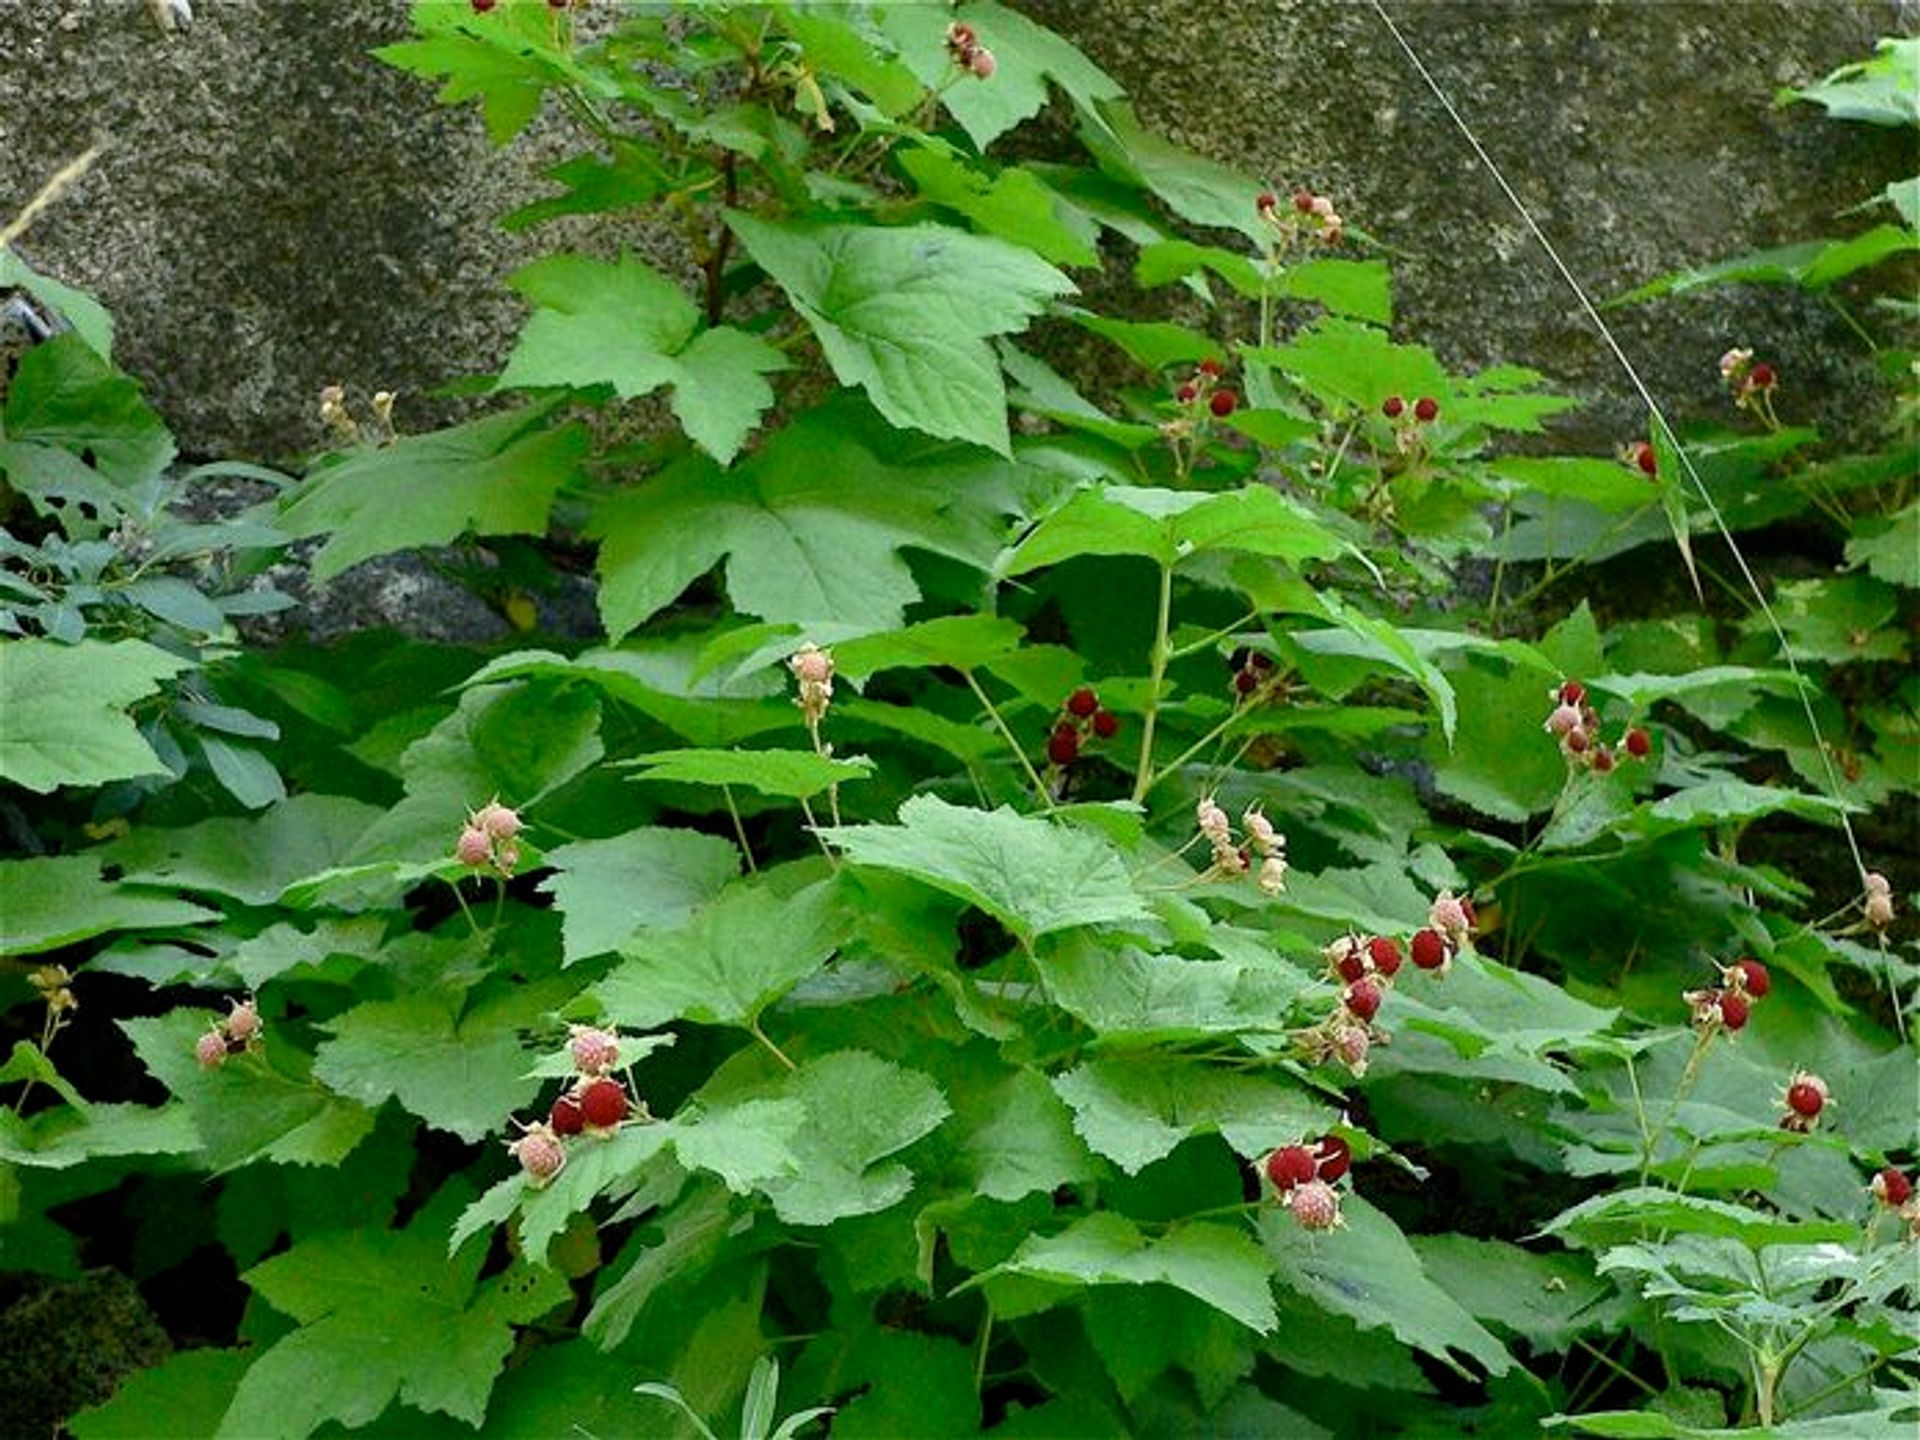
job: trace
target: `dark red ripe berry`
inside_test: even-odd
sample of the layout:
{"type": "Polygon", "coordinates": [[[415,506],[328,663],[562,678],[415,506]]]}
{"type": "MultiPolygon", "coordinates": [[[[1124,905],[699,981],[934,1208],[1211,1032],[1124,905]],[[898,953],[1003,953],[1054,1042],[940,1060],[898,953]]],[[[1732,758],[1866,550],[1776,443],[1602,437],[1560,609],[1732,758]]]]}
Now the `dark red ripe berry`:
{"type": "Polygon", "coordinates": [[[1368,942],[1368,952],[1375,968],[1383,975],[1392,977],[1402,965],[1402,954],[1397,942],[1387,937],[1375,937],[1368,942]]]}
{"type": "Polygon", "coordinates": [[[1768,389],[1774,386],[1776,378],[1773,367],[1763,362],[1754,365],[1749,373],[1749,385],[1755,389],[1768,389]]]}
{"type": "Polygon", "coordinates": [[[956,48],[967,48],[975,45],[977,39],[976,32],[967,24],[956,22],[949,26],[948,39],[956,48]]]}
{"type": "Polygon", "coordinates": [[[1561,703],[1573,706],[1581,705],[1584,701],[1587,693],[1583,684],[1576,680],[1566,680],[1559,689],[1559,696],[1561,703]]]}
{"type": "Polygon", "coordinates": [[[586,1124],[601,1128],[612,1128],[626,1118],[630,1110],[630,1103],[623,1087],[617,1080],[601,1079],[588,1084],[580,1093],[578,1103],[586,1124]]]}
{"type": "Polygon", "coordinates": [[[1335,968],[1342,980],[1351,983],[1362,979],[1366,973],[1365,960],[1356,942],[1349,942],[1336,962],[1335,968]]]}
{"type": "Polygon", "coordinates": [[[1066,702],[1065,707],[1072,715],[1082,718],[1092,716],[1099,707],[1096,693],[1092,688],[1083,686],[1071,693],[1066,702]]]}
{"type": "Polygon", "coordinates": [[[1312,192],[1303,188],[1293,193],[1292,202],[1296,211],[1305,214],[1312,213],[1315,198],[1312,192]]]}
{"type": "Polygon", "coordinates": [[[1722,994],[1719,1001],[1719,1006],[1721,1022],[1728,1031],[1737,1031],[1744,1028],[1749,1018],[1750,1008],[1748,1000],[1739,994],[1729,991],[1722,994]]]}
{"type": "Polygon", "coordinates": [[[1644,758],[1650,753],[1651,743],[1649,733],[1641,728],[1636,727],[1628,731],[1623,741],[1624,747],[1629,755],[1636,759],[1644,758]]]}
{"type": "Polygon", "coordinates": [[[1469,930],[1477,929],[1477,917],[1475,909],[1470,899],[1463,896],[1459,898],[1457,902],[1465,919],[1469,930]]]}
{"type": "Polygon", "coordinates": [[[1235,671],[1245,669],[1250,662],[1252,653],[1247,646],[1239,646],[1233,650],[1227,660],[1227,665],[1230,670],[1235,671]]]}
{"type": "Polygon", "coordinates": [[[1362,1021],[1370,1021],[1378,1012],[1382,998],[1378,985],[1370,979],[1363,978],[1348,985],[1344,997],[1344,1005],[1354,1016],[1362,1021]]]}
{"type": "Polygon", "coordinates": [[[1247,662],[1257,671],[1266,671],[1272,669],[1274,662],[1272,657],[1262,652],[1250,652],[1247,662]]]}
{"type": "Polygon", "coordinates": [[[1314,1153],[1304,1145],[1291,1145],[1276,1150],[1267,1157],[1264,1168],[1268,1179],[1278,1190],[1285,1191],[1316,1178],[1317,1165],[1314,1153]]]}
{"type": "Polygon", "coordinates": [[[471,8],[475,14],[484,14],[494,10],[498,0],[471,0],[471,8]]]}
{"type": "Polygon", "coordinates": [[[1910,1179],[1895,1167],[1885,1167],[1877,1173],[1870,1188],[1883,1203],[1892,1208],[1898,1208],[1906,1204],[1913,1194],[1914,1188],[1910,1179]]]}
{"type": "Polygon", "coordinates": [[[1564,738],[1563,742],[1569,751],[1576,754],[1584,753],[1589,747],[1590,739],[1584,730],[1577,727],[1567,732],[1564,738]]]}
{"type": "Polygon", "coordinates": [[[1430,397],[1421,397],[1415,402],[1414,411],[1416,420],[1422,423],[1428,423],[1434,420],[1439,412],[1438,403],[1430,397]]]}
{"type": "Polygon", "coordinates": [[[1200,360],[1198,367],[1200,373],[1210,378],[1218,379],[1224,372],[1224,365],[1218,360],[1210,357],[1200,360]]]}
{"type": "Polygon", "coordinates": [[[1820,1088],[1811,1083],[1803,1081],[1789,1086],[1786,1097],[1789,1108],[1799,1114],[1810,1118],[1818,1115],[1824,1107],[1825,1097],[1820,1088]]]}
{"type": "Polygon", "coordinates": [[[1272,191],[1261,191],[1256,198],[1256,211],[1263,213],[1273,210],[1278,205],[1278,198],[1272,191]]]}
{"type": "Polygon", "coordinates": [[[1438,931],[1430,928],[1423,928],[1415,933],[1410,942],[1410,956],[1415,966],[1424,970],[1439,969],[1447,960],[1447,947],[1445,939],[1438,931]]]}
{"type": "Polygon", "coordinates": [[[1189,382],[1179,386],[1175,393],[1177,401],[1182,404],[1188,404],[1194,401],[1198,392],[1196,386],[1189,382]]]}
{"type": "Polygon", "coordinates": [[[1593,753],[1591,763],[1593,768],[1597,773],[1604,774],[1611,772],[1615,765],[1615,756],[1610,748],[1603,745],[1593,753]]]}
{"type": "Polygon", "coordinates": [[[1054,730],[1048,741],[1047,754],[1050,761],[1056,765],[1064,766],[1072,764],[1078,757],[1080,745],[1078,733],[1070,726],[1062,725],[1054,730]]]}
{"type": "Polygon", "coordinates": [[[578,1135],[584,1129],[585,1117],[581,1104],[571,1095],[563,1095],[554,1102],[549,1115],[549,1124],[556,1133],[563,1136],[578,1135]]]}
{"type": "Polygon", "coordinates": [[[1214,417],[1223,418],[1231,415],[1237,407],[1238,401],[1236,394],[1232,390],[1222,389],[1211,394],[1209,401],[1209,408],[1214,417]]]}
{"type": "Polygon", "coordinates": [[[1765,965],[1753,959],[1743,959],[1735,963],[1735,968],[1740,971],[1744,988],[1748,996],[1754,999],[1764,998],[1770,991],[1770,974],[1765,965]]]}
{"type": "Polygon", "coordinates": [[[1382,412],[1385,417],[1391,419],[1398,419],[1405,412],[1406,404],[1403,398],[1398,395],[1391,395],[1385,399],[1382,405],[1382,412]]]}
{"type": "Polygon", "coordinates": [[[1249,695],[1259,687],[1259,676],[1250,669],[1238,671],[1234,677],[1234,687],[1237,693],[1243,696],[1249,695]]]}
{"type": "Polygon", "coordinates": [[[1650,445],[1641,442],[1636,448],[1634,458],[1637,466],[1643,474],[1651,477],[1657,475],[1657,460],[1656,453],[1650,445]]]}
{"type": "Polygon", "coordinates": [[[1092,718],[1092,728],[1095,736],[1102,740],[1111,739],[1117,734],[1120,724],[1118,717],[1106,710],[1098,710],[1092,718]]]}
{"type": "Polygon", "coordinates": [[[548,4],[549,8],[556,11],[565,10],[570,8],[571,0],[548,0],[548,4]]]}
{"type": "Polygon", "coordinates": [[[1338,1136],[1328,1135],[1319,1140],[1314,1147],[1319,1179],[1328,1183],[1336,1182],[1349,1171],[1351,1160],[1350,1146],[1338,1136]]]}

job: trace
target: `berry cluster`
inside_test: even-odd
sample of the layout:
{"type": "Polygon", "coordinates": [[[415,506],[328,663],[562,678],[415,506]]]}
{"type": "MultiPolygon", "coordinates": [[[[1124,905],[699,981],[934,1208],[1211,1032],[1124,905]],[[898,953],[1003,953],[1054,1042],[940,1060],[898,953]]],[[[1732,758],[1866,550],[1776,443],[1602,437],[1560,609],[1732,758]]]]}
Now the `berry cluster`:
{"type": "Polygon", "coordinates": [[[1419,968],[1444,977],[1456,952],[1470,941],[1474,918],[1470,902],[1443,891],[1430,908],[1428,925],[1414,932],[1404,952],[1400,943],[1391,937],[1350,935],[1337,939],[1324,949],[1329,979],[1343,986],[1339,1003],[1327,1016],[1295,1037],[1298,1044],[1315,1064],[1337,1059],[1356,1076],[1364,1076],[1371,1045],[1387,1037],[1372,1024],[1407,957],[1419,968]]]}
{"type": "Polygon", "coordinates": [[[1548,693],[1555,706],[1542,727],[1557,739],[1563,755],[1569,764],[1604,774],[1613,770],[1620,755],[1635,761],[1645,759],[1652,750],[1651,736],[1643,727],[1633,727],[1624,732],[1617,748],[1599,739],[1599,716],[1587,700],[1587,691],[1581,681],[1570,679],[1548,693]]]}
{"type": "Polygon", "coordinates": [[[1749,348],[1734,348],[1724,353],[1719,362],[1719,372],[1723,382],[1727,385],[1737,407],[1751,412],[1772,428],[1779,427],[1772,405],[1772,396],[1777,384],[1776,372],[1770,364],[1753,362],[1753,351],[1749,348]]]}
{"type": "Polygon", "coordinates": [[[1863,875],[1863,918],[1867,927],[1875,932],[1883,931],[1891,926],[1894,916],[1894,908],[1890,883],[1884,875],[1878,872],[1868,871],[1863,875]]]}
{"type": "Polygon", "coordinates": [[[1271,684],[1274,662],[1271,656],[1241,645],[1232,651],[1227,661],[1231,676],[1230,683],[1237,703],[1250,703],[1256,695],[1271,684]]]}
{"type": "Polygon", "coordinates": [[[1813,1073],[1795,1070],[1786,1087],[1782,1099],[1786,1111],[1780,1122],[1780,1128],[1793,1133],[1808,1133],[1814,1128],[1821,1113],[1831,1098],[1829,1088],[1823,1079],[1813,1073]]]}
{"type": "Polygon", "coordinates": [[[1636,469],[1650,480],[1657,478],[1658,468],[1657,456],[1651,444],[1644,440],[1636,440],[1622,447],[1619,453],[1622,463],[1629,465],[1636,469]]]}
{"type": "Polygon", "coordinates": [[[1214,417],[1223,419],[1231,415],[1238,408],[1239,398],[1233,390],[1219,385],[1225,369],[1220,361],[1209,358],[1201,360],[1191,374],[1177,385],[1174,392],[1176,401],[1191,412],[1191,418],[1197,418],[1202,409],[1214,417]]]}
{"type": "Polygon", "coordinates": [[[1339,1207],[1339,1193],[1333,1186],[1350,1171],[1351,1149],[1339,1136],[1327,1135],[1310,1144],[1304,1141],[1276,1149],[1261,1160],[1260,1170],[1301,1228],[1311,1231],[1326,1231],[1343,1225],[1339,1207]]]}
{"type": "Polygon", "coordinates": [[[1063,768],[1072,764],[1078,759],[1085,745],[1095,740],[1109,740],[1119,732],[1119,718],[1101,706],[1094,688],[1081,686],[1067,696],[1050,731],[1047,746],[1047,756],[1053,766],[1063,768]]]}
{"type": "Polygon", "coordinates": [[[1286,841],[1255,804],[1243,811],[1244,841],[1236,839],[1228,815],[1211,797],[1203,798],[1195,808],[1199,837],[1207,841],[1211,851],[1211,864],[1200,880],[1232,879],[1253,871],[1259,890],[1269,898],[1284,891],[1288,866],[1285,858],[1286,841]]]}
{"type": "Polygon", "coordinates": [[[1692,1024],[1706,1036],[1719,1031],[1736,1032],[1746,1027],[1752,1003],[1764,998],[1770,991],[1770,975],[1766,965],[1748,957],[1721,968],[1720,986],[1687,991],[1682,995],[1692,1011],[1692,1024]]]}
{"type": "Polygon", "coordinates": [[[1884,1208],[1893,1212],[1906,1223],[1910,1240],[1920,1241],[1920,1197],[1916,1197],[1915,1185],[1910,1177],[1895,1167],[1887,1166],[1878,1171],[1868,1187],[1871,1195],[1884,1208]]]}
{"type": "Polygon", "coordinates": [[[231,1055],[259,1048],[264,1032],[264,1023],[254,1000],[250,997],[239,1001],[230,1001],[231,1009],[227,1016],[217,1021],[200,1037],[195,1046],[195,1058],[203,1068],[217,1068],[231,1055]]]}
{"type": "Polygon", "coordinates": [[[797,682],[798,692],[794,702],[801,710],[810,728],[816,729],[826,714],[832,699],[835,670],[831,652],[809,643],[803,645],[788,658],[787,666],[797,682]]]}
{"type": "Polygon", "coordinates": [[[1273,191],[1262,191],[1255,198],[1256,211],[1260,218],[1276,232],[1277,240],[1288,242],[1301,235],[1308,235],[1329,246],[1338,244],[1344,238],[1344,223],[1330,198],[1302,187],[1292,193],[1290,207],[1283,207],[1278,196],[1273,191]]]}
{"type": "Polygon", "coordinates": [[[978,43],[976,34],[970,25],[955,21],[949,25],[946,35],[947,49],[954,64],[983,81],[991,78],[997,69],[997,62],[992,52],[978,43]]]}
{"type": "Polygon", "coordinates": [[[1425,453],[1430,437],[1427,429],[1440,415],[1440,403],[1431,396],[1419,396],[1411,404],[1399,394],[1390,394],[1381,403],[1381,413],[1391,427],[1396,451],[1403,457],[1416,458],[1425,453]]]}
{"type": "Polygon", "coordinates": [[[523,1128],[523,1133],[506,1148],[519,1162],[531,1185],[543,1186],[562,1170],[566,1160],[565,1139],[585,1134],[598,1138],[609,1138],[629,1117],[648,1118],[644,1106],[633,1102],[623,1081],[610,1074],[620,1059],[617,1033],[592,1027],[574,1026],[570,1030],[569,1053],[576,1072],[576,1081],[553,1102],[546,1120],[523,1128]]]}
{"type": "Polygon", "coordinates": [[[503,878],[511,877],[521,858],[517,837],[524,826],[516,811],[500,804],[496,798],[476,811],[471,811],[456,843],[455,855],[459,862],[473,869],[491,868],[503,878]]]}

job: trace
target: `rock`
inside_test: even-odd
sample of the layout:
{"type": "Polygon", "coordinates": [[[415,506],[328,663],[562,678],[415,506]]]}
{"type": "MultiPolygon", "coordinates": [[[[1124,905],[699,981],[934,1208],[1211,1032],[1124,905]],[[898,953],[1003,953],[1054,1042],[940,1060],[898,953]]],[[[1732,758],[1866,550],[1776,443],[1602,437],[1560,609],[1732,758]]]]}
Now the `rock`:
{"type": "MultiPolygon", "coordinates": [[[[319,442],[314,400],[322,384],[401,391],[410,429],[460,412],[422,392],[450,378],[499,366],[523,312],[500,280],[519,261],[593,227],[572,222],[508,237],[495,218],[541,190],[536,169],[571,152],[567,127],[554,116],[503,152],[489,147],[474,110],[437,107],[429,85],[370,59],[369,49],[405,37],[401,5],[198,4],[192,28],[166,34],[137,0],[10,0],[0,36],[0,141],[6,194],[23,198],[95,138],[109,145],[96,170],[23,238],[22,253],[51,274],[96,291],[119,318],[122,356],[178,431],[185,454],[284,459],[319,442]]],[[[1908,134],[1837,125],[1812,106],[1769,109],[1772,92],[1859,58],[1913,17],[1912,3],[1554,4],[1396,4],[1393,14],[1597,299],[1685,265],[1860,225],[1837,214],[1909,168],[1908,134]]],[[[1198,149],[1272,182],[1307,181],[1395,252],[1400,336],[1429,343],[1453,366],[1522,362],[1547,372],[1597,407],[1567,426],[1568,443],[1603,449],[1646,430],[1641,406],[1568,294],[1368,5],[1308,0],[1224,0],[1199,8],[1172,0],[1023,0],[1021,7],[1072,35],[1133,92],[1145,119],[1198,149]]],[[[1878,414],[1861,345],[1825,306],[1780,288],[1747,287],[1610,313],[1623,344],[1674,415],[1725,415],[1712,363],[1731,343],[1750,344],[1780,364],[1784,413],[1841,431],[1848,418],[1878,414]]],[[[1175,292],[1132,298],[1135,311],[1164,312],[1175,292]]],[[[649,251],[677,264],[664,232],[649,251]]]]}
{"type": "Polygon", "coordinates": [[[68,1282],[26,1278],[24,1292],[0,1313],[0,1370],[8,1379],[0,1389],[0,1435],[41,1436],[54,1434],[60,1423],[79,1410],[106,1400],[129,1373],[161,1362],[173,1347],[134,1282],[115,1270],[95,1270],[68,1282]]]}

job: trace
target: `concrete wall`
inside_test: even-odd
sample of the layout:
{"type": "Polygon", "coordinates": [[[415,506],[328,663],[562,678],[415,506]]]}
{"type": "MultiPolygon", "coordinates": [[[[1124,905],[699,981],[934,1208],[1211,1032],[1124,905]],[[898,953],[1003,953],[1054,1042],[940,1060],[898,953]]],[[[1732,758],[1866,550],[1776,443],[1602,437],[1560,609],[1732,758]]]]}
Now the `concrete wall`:
{"type": "MultiPolygon", "coordinates": [[[[553,238],[504,236],[492,218],[538,188],[533,167],[565,153],[557,124],[500,153],[487,146],[475,112],[434,106],[429,86],[377,64],[365,52],[406,34],[405,5],[384,0],[194,0],[196,23],[182,36],[162,33],[143,0],[0,0],[0,217],[8,216],[62,163],[97,138],[109,146],[100,165],[19,247],[36,266],[99,293],[120,318],[122,360],[144,379],[190,455],[286,456],[316,443],[315,394],[328,381],[410,393],[501,361],[518,317],[498,278],[553,238]]],[[[1392,12],[1583,278],[1602,296],[1682,265],[1848,226],[1835,213],[1913,164],[1911,136],[1830,125],[1811,106],[1772,112],[1770,93],[1861,56],[1904,19],[1895,0],[1598,3],[1392,2],[1392,12]]],[[[1147,119],[1186,143],[1276,182],[1303,181],[1336,197],[1344,216],[1395,247],[1403,336],[1433,344],[1451,364],[1532,363],[1600,404],[1570,438],[1597,444],[1641,428],[1624,386],[1553,275],[1367,4],[1328,0],[1018,0],[1022,8],[1071,35],[1130,89],[1147,119]]],[[[1623,313],[1623,337],[1679,410],[1714,404],[1713,358],[1736,341],[1777,356],[1787,382],[1781,408],[1798,419],[1804,397],[1834,421],[1860,403],[1859,349],[1829,310],[1783,292],[1750,290],[1623,313]]],[[[436,411],[432,401],[408,400],[401,413],[415,425],[436,411]]]]}

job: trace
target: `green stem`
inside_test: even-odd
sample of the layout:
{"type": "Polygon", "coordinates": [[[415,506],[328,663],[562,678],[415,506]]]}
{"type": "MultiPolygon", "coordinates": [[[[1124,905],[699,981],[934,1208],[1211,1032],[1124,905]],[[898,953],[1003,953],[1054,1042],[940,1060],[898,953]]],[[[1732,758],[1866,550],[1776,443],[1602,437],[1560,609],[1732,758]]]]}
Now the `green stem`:
{"type": "Polygon", "coordinates": [[[1233,713],[1213,727],[1178,756],[1160,769],[1153,782],[1147,788],[1148,793],[1161,781],[1176,773],[1198,754],[1218,741],[1240,716],[1242,712],[1237,708],[1233,713]]]}
{"type": "Polygon", "coordinates": [[[757,874],[757,864],[730,786],[723,783],[722,788],[723,796],[734,830],[742,851],[749,874],[757,874]]]}
{"type": "Polygon", "coordinates": [[[827,860],[831,869],[837,870],[840,862],[832,849],[819,833],[820,827],[806,798],[800,798],[799,803],[809,831],[814,834],[815,838],[827,860]]]}
{"type": "Polygon", "coordinates": [[[449,881],[450,885],[462,912],[469,924],[471,932],[477,939],[482,933],[461,891],[458,881],[449,881]]]}
{"type": "Polygon", "coordinates": [[[1179,659],[1211,648],[1220,640],[1241,630],[1251,623],[1258,620],[1262,612],[1256,608],[1230,625],[1216,630],[1196,641],[1173,649],[1170,659],[1179,659]]]}
{"type": "Polygon", "coordinates": [[[1132,797],[1135,804],[1142,803],[1153,784],[1152,749],[1166,668],[1171,655],[1169,639],[1172,591],[1172,565],[1168,563],[1161,565],[1155,637],[1150,658],[1149,697],[1143,724],[1138,766],[1132,797]]]}
{"type": "Polygon", "coordinates": [[[1660,1393],[1656,1387],[1583,1338],[1576,1338],[1576,1345],[1605,1367],[1621,1378],[1636,1386],[1650,1396],[1657,1398],[1660,1393]]]}
{"type": "Polygon", "coordinates": [[[1049,810],[1054,808],[1053,797],[1000,712],[970,670],[962,669],[961,673],[967,684],[1019,762],[1043,806],[1049,810]]]}
{"type": "Polygon", "coordinates": [[[795,1062],[774,1042],[766,1034],[759,1024],[757,1017],[748,1021],[748,1029],[753,1038],[764,1047],[789,1071],[794,1071],[798,1068],[795,1062]]]}
{"type": "Polygon", "coordinates": [[[986,1367],[994,1321],[991,1300],[985,1300],[976,1345],[974,1369],[974,1381],[977,1396],[984,1386],[986,1367]]]}

